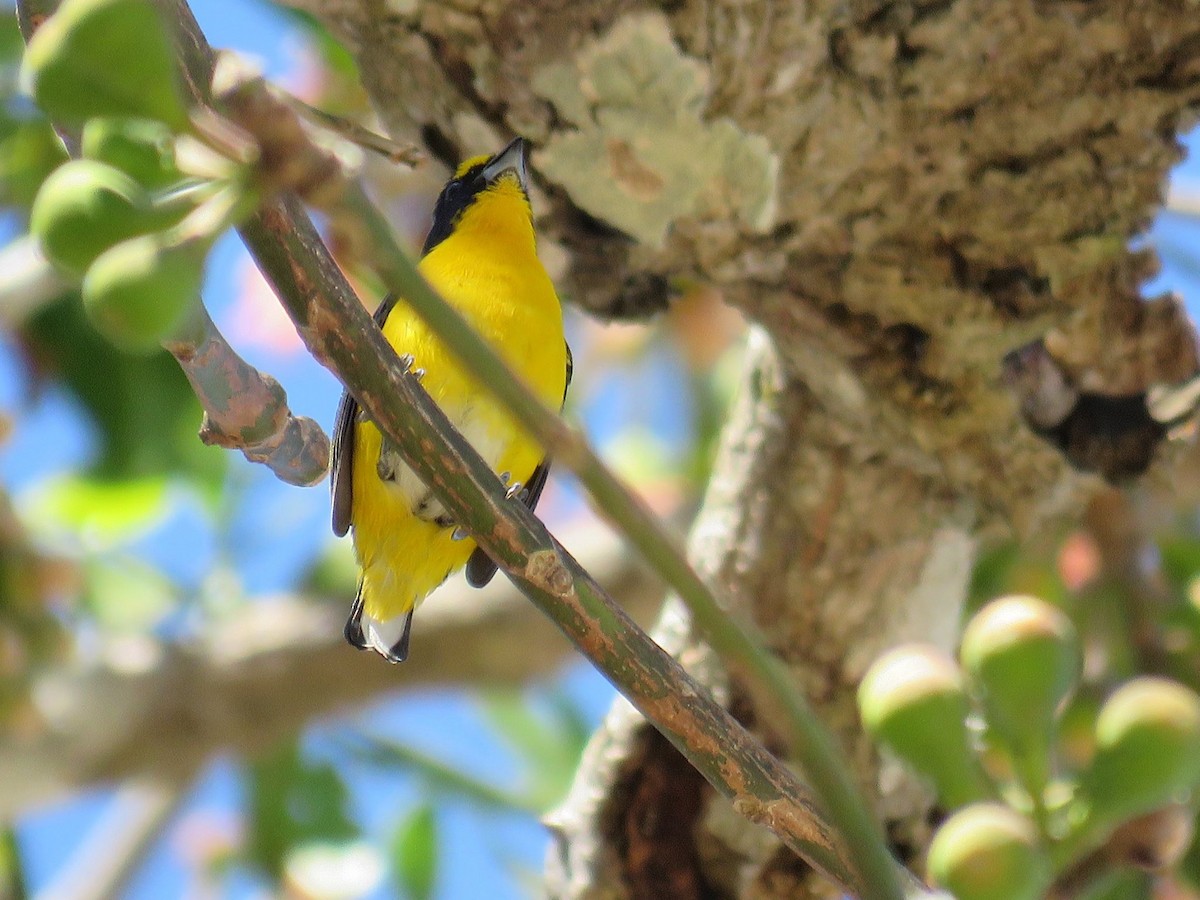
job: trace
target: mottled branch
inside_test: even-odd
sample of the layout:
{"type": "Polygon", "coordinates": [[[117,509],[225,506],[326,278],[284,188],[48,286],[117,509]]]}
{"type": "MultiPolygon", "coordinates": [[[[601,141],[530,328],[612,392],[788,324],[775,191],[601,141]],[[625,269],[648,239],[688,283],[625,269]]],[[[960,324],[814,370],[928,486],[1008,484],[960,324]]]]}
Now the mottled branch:
{"type": "Polygon", "coordinates": [[[191,384],[205,411],[200,437],[204,443],[241,451],[249,461],[266,465],[283,481],[297,485],[312,485],[324,478],[329,458],[329,440],[317,422],[308,417],[294,415],[288,407],[286,393],[277,380],[251,366],[235,352],[198,302],[198,314],[187,335],[163,343],[164,348],[174,356],[191,384]]]}

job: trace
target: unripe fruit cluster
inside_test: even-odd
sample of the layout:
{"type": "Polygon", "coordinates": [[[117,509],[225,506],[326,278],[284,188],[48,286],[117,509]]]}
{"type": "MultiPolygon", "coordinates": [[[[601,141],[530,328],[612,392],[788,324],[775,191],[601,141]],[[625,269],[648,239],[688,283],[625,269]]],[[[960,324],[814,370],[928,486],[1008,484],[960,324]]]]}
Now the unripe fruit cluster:
{"type": "Polygon", "coordinates": [[[67,0],[33,35],[23,65],[23,81],[41,107],[59,124],[82,125],[82,158],[63,164],[45,180],[32,206],[30,228],[49,260],[68,275],[81,279],[85,309],[99,330],[116,343],[130,350],[151,350],[186,321],[195,304],[212,235],[198,235],[173,228],[192,208],[187,202],[171,202],[172,190],[185,183],[172,158],[176,133],[187,126],[188,117],[178,89],[174,54],[157,10],[149,0],[67,0]]]}
{"type": "Polygon", "coordinates": [[[1162,678],[1140,677],[1118,688],[1099,709],[1094,725],[1095,756],[1083,770],[1065,778],[1055,778],[1055,744],[1063,707],[1078,685],[1081,663],[1079,641],[1072,623],[1059,609],[1030,596],[1012,596],[996,600],[977,613],[966,627],[957,662],[932,647],[912,645],[895,649],[876,661],[859,686],[859,707],[864,725],[877,741],[932,783],[944,807],[959,810],[942,825],[930,850],[930,875],[961,900],[1041,898],[1055,872],[1097,846],[1124,821],[1173,804],[1200,783],[1200,697],[1182,685],[1162,678]],[[988,773],[982,762],[982,734],[1005,756],[1016,779],[1009,783],[988,773]]]}

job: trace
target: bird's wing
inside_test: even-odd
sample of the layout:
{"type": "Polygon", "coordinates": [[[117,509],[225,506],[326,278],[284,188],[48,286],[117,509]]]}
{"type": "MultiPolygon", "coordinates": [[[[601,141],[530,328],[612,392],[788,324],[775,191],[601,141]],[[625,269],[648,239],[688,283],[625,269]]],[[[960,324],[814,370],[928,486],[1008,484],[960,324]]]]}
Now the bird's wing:
{"type": "MultiPolygon", "coordinates": [[[[355,424],[358,417],[359,406],[350,393],[344,390],[336,413],[331,453],[332,530],[338,536],[345,536],[352,522],[352,504],[353,490],[352,486],[355,424]]],[[[372,316],[376,325],[381,329],[397,300],[396,295],[387,295],[372,316]]]]}
{"type": "MultiPolygon", "coordinates": [[[[497,565],[482,548],[476,547],[466,565],[466,579],[472,587],[481,588],[488,584],[497,572],[497,565]]],[[[521,499],[530,511],[534,511],[547,480],[551,463],[550,458],[546,457],[537,466],[521,493],[521,499]]],[[[573,374],[573,359],[569,344],[566,344],[566,374],[563,398],[564,405],[573,374]]]]}

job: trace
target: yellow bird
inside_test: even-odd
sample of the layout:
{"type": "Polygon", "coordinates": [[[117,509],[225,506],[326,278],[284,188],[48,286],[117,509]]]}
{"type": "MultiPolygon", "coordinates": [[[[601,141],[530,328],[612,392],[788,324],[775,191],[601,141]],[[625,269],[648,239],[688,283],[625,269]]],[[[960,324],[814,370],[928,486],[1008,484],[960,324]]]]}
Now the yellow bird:
{"type": "MultiPolygon", "coordinates": [[[[426,279],[494,348],[546,405],[559,406],[564,400],[571,373],[571,355],[564,338],[561,305],[550,279],[537,256],[528,187],[526,142],[519,138],[493,157],[475,157],[462,163],[439,195],[418,268],[426,279]]],[[[331,460],[333,531],[341,537],[350,527],[362,576],[346,629],[346,638],[357,648],[374,650],[393,663],[406,659],[414,609],[432,590],[465,564],[470,584],[480,588],[494,576],[496,565],[456,528],[456,524],[418,477],[401,461],[347,391],[343,394],[336,418],[331,460]]],[[[388,296],[374,315],[385,337],[421,376],[423,387],[462,434],[517,496],[534,509],[550,467],[542,449],[465,369],[402,300],[388,296]]]]}

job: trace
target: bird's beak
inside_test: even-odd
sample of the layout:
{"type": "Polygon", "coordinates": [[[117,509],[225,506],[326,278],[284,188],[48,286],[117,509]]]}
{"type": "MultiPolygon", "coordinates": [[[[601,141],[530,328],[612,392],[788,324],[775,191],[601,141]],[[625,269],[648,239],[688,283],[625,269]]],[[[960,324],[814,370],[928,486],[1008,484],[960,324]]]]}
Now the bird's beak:
{"type": "Polygon", "coordinates": [[[528,192],[527,142],[522,138],[516,138],[506,148],[496,155],[487,163],[482,171],[482,175],[489,184],[494,182],[506,172],[513,171],[516,175],[523,191],[528,192]]]}

